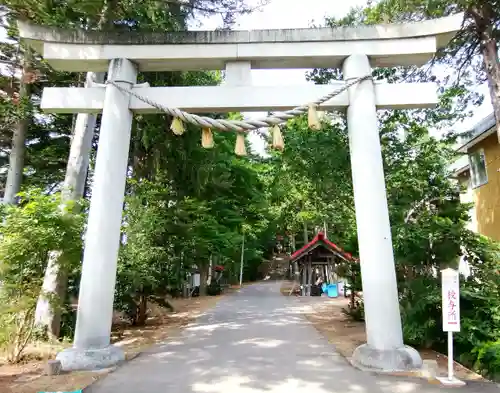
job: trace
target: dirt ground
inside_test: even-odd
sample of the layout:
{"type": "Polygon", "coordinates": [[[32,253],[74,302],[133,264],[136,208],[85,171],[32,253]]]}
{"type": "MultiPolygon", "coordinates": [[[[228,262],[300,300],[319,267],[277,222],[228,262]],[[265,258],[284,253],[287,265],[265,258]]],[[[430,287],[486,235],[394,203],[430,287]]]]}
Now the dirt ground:
{"type": "MultiPolygon", "coordinates": [[[[295,297],[299,303],[304,304],[304,314],[317,330],[325,336],[336,348],[340,354],[349,360],[351,357],[356,347],[366,342],[365,326],[363,322],[358,322],[350,320],[341,310],[348,306],[349,300],[343,297],[332,299],[321,297],[295,297]]],[[[437,376],[443,376],[447,375],[447,356],[434,351],[425,349],[419,351],[423,360],[432,364],[435,360],[437,364],[437,376]]],[[[481,376],[458,363],[454,361],[454,369],[456,377],[463,380],[484,380],[481,376]]],[[[289,294],[292,284],[286,281],[281,289],[281,293],[285,296],[289,294]]],[[[420,377],[429,379],[429,374],[419,373],[404,373],[404,375],[420,377]]]]}
{"type": "MultiPolygon", "coordinates": [[[[150,315],[145,326],[135,328],[123,324],[114,326],[111,339],[114,344],[121,347],[125,351],[127,360],[134,358],[144,349],[179,333],[183,326],[187,325],[209,308],[213,307],[223,296],[211,296],[186,299],[168,299],[176,311],[170,312],[163,308],[150,304],[150,315]]],[[[98,372],[78,372],[66,373],[55,376],[44,376],[44,366],[47,360],[55,357],[56,353],[70,344],[61,344],[56,346],[44,345],[32,346],[28,348],[27,353],[28,361],[22,364],[12,365],[0,364],[0,393],[27,393],[50,392],[70,392],[83,389],[110,371],[106,370],[98,372]]],[[[225,294],[232,292],[238,288],[230,288],[225,294]]]]}

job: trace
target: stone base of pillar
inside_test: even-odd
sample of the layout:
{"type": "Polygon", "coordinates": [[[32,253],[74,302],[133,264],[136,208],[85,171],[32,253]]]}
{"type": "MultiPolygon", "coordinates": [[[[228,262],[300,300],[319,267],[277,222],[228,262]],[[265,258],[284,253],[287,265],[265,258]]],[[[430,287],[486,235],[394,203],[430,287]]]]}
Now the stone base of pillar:
{"type": "Polygon", "coordinates": [[[99,349],[89,349],[69,348],[62,351],[55,358],[60,361],[63,371],[69,371],[86,370],[88,371],[102,369],[112,367],[125,360],[125,353],[119,348],[112,345],[99,349]]]}
{"type": "Polygon", "coordinates": [[[393,350],[379,350],[369,346],[368,344],[364,344],[355,349],[351,361],[354,366],[365,371],[384,372],[411,371],[422,369],[422,360],[418,351],[408,346],[406,346],[393,350]]]}

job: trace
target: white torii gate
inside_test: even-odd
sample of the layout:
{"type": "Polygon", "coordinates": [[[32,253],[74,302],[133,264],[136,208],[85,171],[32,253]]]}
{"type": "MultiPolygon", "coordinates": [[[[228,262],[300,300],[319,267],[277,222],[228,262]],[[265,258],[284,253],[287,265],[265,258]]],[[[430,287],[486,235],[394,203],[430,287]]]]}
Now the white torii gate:
{"type": "MultiPolygon", "coordinates": [[[[108,80],[116,82],[122,89],[131,90],[165,107],[174,107],[190,112],[209,112],[286,110],[311,102],[335,89],[335,85],[284,87],[251,87],[251,69],[322,68],[342,68],[346,81],[371,74],[372,67],[384,67],[425,64],[439,48],[445,46],[461,26],[463,15],[456,16],[409,24],[337,28],[165,33],[108,33],[68,31],[19,23],[20,36],[42,55],[51,66],[58,70],[108,72],[108,80]],[[146,87],[136,85],[137,72],[180,70],[216,70],[227,69],[226,85],[216,87],[146,87]]],[[[437,103],[436,86],[432,83],[414,84],[410,83],[390,84],[365,80],[320,106],[318,110],[347,109],[347,115],[357,227],[365,308],[367,343],[356,349],[352,359],[357,365],[370,369],[387,371],[419,368],[421,364],[419,353],[403,344],[391,234],[376,111],[380,109],[431,107],[437,103]]],[[[123,351],[109,344],[117,260],[132,119],[134,113],[155,113],[159,110],[109,85],[86,88],[44,88],[41,104],[43,111],[58,113],[102,113],[100,137],[85,244],[74,347],[57,354],[65,370],[100,368],[110,366],[124,359],[123,351]]]]}

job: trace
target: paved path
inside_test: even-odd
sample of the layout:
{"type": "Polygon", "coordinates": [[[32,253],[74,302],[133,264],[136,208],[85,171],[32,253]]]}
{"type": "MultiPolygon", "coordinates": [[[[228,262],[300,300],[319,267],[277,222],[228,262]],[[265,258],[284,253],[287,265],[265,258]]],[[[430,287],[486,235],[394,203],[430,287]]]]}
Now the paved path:
{"type": "MultiPolygon", "coordinates": [[[[429,393],[440,392],[446,388],[415,379],[406,379],[361,372],[351,367],[335,350],[299,313],[297,299],[284,297],[279,294],[279,283],[269,282],[244,287],[240,292],[224,298],[211,311],[199,318],[195,324],[186,328],[180,336],[152,349],[126,364],[91,387],[88,393],[296,393],[369,393],[429,393]]],[[[473,383],[455,391],[481,393],[500,392],[496,384],[473,383]]]]}

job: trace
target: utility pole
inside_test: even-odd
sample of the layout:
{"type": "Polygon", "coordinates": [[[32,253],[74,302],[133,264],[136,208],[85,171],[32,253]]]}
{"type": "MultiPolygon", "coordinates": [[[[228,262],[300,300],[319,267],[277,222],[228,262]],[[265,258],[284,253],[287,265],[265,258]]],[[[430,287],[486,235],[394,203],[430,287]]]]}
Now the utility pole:
{"type": "Polygon", "coordinates": [[[244,256],[245,236],[244,232],[243,231],[242,245],[241,248],[241,252],[240,269],[240,273],[239,282],[240,288],[242,285],[243,270],[244,256]]]}

